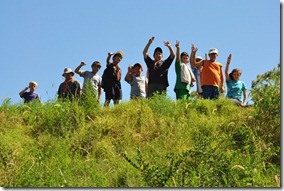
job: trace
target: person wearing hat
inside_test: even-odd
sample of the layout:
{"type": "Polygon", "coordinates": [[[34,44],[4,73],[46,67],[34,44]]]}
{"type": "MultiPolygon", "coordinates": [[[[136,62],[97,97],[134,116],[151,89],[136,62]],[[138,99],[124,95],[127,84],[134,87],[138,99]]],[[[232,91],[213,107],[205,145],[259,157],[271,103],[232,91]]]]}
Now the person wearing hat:
{"type": "Polygon", "coordinates": [[[67,99],[72,100],[81,96],[81,89],[82,91],[81,85],[79,81],[74,79],[74,72],[69,68],[65,68],[63,73],[62,75],[65,79],[65,81],[60,84],[58,91],[58,98],[61,99],[67,99]]]}
{"type": "Polygon", "coordinates": [[[38,85],[35,81],[31,81],[28,86],[26,86],[24,90],[23,90],[19,93],[20,97],[24,99],[24,103],[27,103],[33,100],[39,100],[39,97],[37,93],[35,93],[36,88],[37,90],[38,85]],[[29,89],[31,90],[29,92],[25,92],[29,89]]]}
{"type": "Polygon", "coordinates": [[[222,69],[222,65],[220,62],[216,62],[216,60],[218,56],[218,49],[214,48],[209,49],[208,55],[209,55],[210,60],[202,60],[198,62],[196,62],[196,56],[195,56],[198,49],[196,48],[194,44],[192,44],[190,61],[192,66],[199,67],[199,66],[203,66],[201,80],[203,94],[203,98],[206,99],[217,99],[219,96],[219,92],[224,92],[224,79],[222,69]]]}
{"type": "MultiPolygon", "coordinates": [[[[197,67],[191,66],[192,68],[192,70],[196,80],[196,90],[198,94],[198,97],[201,98],[202,96],[201,80],[202,66],[197,67]]],[[[196,56],[195,60],[197,61],[195,62],[199,62],[203,60],[201,56],[196,56]]]]}
{"type": "Polygon", "coordinates": [[[193,73],[191,69],[192,68],[188,66],[189,60],[189,54],[186,52],[182,52],[180,55],[180,42],[178,41],[176,41],[176,54],[175,71],[177,76],[175,85],[174,90],[176,94],[176,99],[180,99],[189,100],[190,98],[190,88],[194,86],[194,82],[196,81],[193,73]]]}
{"type": "Polygon", "coordinates": [[[121,61],[124,55],[122,51],[119,51],[114,54],[110,53],[108,53],[107,62],[107,66],[103,73],[102,78],[102,88],[104,89],[105,93],[105,101],[104,106],[109,106],[111,100],[113,100],[114,104],[118,104],[120,99],[122,99],[122,95],[121,82],[120,83],[121,77],[121,70],[119,66],[119,64],[121,61]],[[109,63],[110,58],[113,54],[113,62],[109,63]]]}
{"type": "Polygon", "coordinates": [[[99,61],[94,61],[92,65],[91,64],[92,71],[80,70],[81,68],[82,67],[86,65],[87,64],[83,61],[82,61],[79,66],[75,69],[75,73],[79,75],[84,78],[83,87],[82,91],[84,95],[85,92],[86,94],[86,89],[87,83],[90,83],[94,94],[97,99],[97,101],[100,101],[101,95],[101,91],[102,79],[98,74],[99,69],[100,71],[101,65],[99,61]]]}
{"type": "Polygon", "coordinates": [[[163,52],[161,48],[160,47],[156,47],[153,54],[154,60],[150,58],[148,54],[148,50],[150,46],[154,40],[154,37],[151,37],[145,47],[143,51],[144,60],[147,66],[148,72],[147,71],[148,83],[148,97],[149,97],[153,96],[155,92],[161,93],[165,92],[165,94],[168,86],[169,86],[168,79],[168,71],[174,59],[175,55],[174,51],[171,45],[168,41],[164,41],[165,46],[169,48],[170,53],[169,57],[165,60],[161,60],[163,59],[163,52]]]}
{"type": "Polygon", "coordinates": [[[125,81],[130,84],[131,87],[130,96],[131,99],[140,98],[146,98],[148,89],[148,82],[146,77],[141,75],[143,68],[141,64],[139,63],[137,63],[133,65],[135,66],[130,66],[128,67],[128,71],[125,77],[125,81]]]}

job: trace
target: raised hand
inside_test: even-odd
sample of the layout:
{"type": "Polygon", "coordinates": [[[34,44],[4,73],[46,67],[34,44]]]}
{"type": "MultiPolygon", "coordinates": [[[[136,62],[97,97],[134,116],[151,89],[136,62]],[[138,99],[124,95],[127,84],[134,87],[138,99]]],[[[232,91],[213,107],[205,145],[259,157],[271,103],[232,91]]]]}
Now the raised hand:
{"type": "Polygon", "coordinates": [[[81,61],[80,65],[83,66],[85,66],[87,64],[83,61],[81,61]]]}
{"type": "Polygon", "coordinates": [[[170,47],[171,46],[169,41],[164,41],[165,46],[170,47]]]}
{"type": "Polygon", "coordinates": [[[155,37],[154,36],[149,39],[149,43],[152,43],[153,42],[155,37]]]}
{"type": "Polygon", "coordinates": [[[230,54],[227,59],[227,64],[230,64],[232,56],[232,54],[230,54]]]}
{"type": "Polygon", "coordinates": [[[192,44],[191,48],[192,52],[195,52],[196,53],[198,49],[197,46],[196,48],[194,44],[192,44]]]}
{"type": "Polygon", "coordinates": [[[180,41],[176,40],[176,45],[175,43],[176,48],[180,48],[180,41]]]}

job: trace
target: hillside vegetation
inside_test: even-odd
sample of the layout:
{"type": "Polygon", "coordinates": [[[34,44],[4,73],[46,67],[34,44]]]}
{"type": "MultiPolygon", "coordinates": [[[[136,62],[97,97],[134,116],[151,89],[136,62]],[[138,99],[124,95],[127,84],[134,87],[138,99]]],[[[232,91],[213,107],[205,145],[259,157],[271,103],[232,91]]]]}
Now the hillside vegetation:
{"type": "Polygon", "coordinates": [[[188,102],[172,100],[165,96],[157,96],[148,100],[131,100],[109,108],[103,108],[89,97],[79,102],[68,102],[50,101],[44,104],[35,103],[12,105],[7,99],[1,104],[0,112],[0,187],[7,187],[280,187],[280,63],[278,67],[258,77],[253,83],[251,92],[254,105],[249,107],[242,108],[235,105],[225,98],[217,100],[208,100],[194,99],[188,102]]]}

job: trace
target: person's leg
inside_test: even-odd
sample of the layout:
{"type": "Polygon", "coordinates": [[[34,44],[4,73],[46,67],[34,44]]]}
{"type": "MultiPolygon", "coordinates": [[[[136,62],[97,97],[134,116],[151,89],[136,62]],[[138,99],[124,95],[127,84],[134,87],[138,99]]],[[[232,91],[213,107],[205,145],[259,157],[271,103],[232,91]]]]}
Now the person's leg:
{"type": "Polygon", "coordinates": [[[203,98],[206,99],[210,99],[211,95],[211,87],[206,85],[204,86],[202,86],[203,94],[203,98]]]}
{"type": "Polygon", "coordinates": [[[211,99],[218,99],[219,97],[219,88],[214,86],[210,87],[212,88],[211,99]]]}

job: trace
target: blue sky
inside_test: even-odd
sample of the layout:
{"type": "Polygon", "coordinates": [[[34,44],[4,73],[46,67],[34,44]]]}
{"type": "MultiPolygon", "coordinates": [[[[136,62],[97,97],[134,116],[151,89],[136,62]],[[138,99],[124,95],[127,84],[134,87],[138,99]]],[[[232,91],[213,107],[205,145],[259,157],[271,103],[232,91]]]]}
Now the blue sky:
{"type": "MultiPolygon", "coordinates": [[[[139,62],[146,68],[142,52],[150,37],[156,36],[149,50],[149,55],[153,55],[154,49],[158,46],[162,47],[165,59],[169,54],[168,48],[164,46],[163,41],[168,39],[174,48],[177,39],[181,44],[181,51],[190,52],[191,42],[199,48],[197,54],[203,57],[211,47],[219,48],[219,56],[216,60],[223,64],[224,72],[227,57],[232,52],[232,58],[230,72],[234,68],[242,68],[241,80],[245,82],[248,88],[251,89],[251,81],[256,79],[256,76],[274,68],[280,61],[280,1],[272,0],[175,0],[110,0],[106,1],[88,0],[0,0],[0,61],[1,65],[0,96],[1,102],[7,98],[11,98],[12,103],[20,103],[21,99],[18,94],[32,80],[38,82],[39,86],[36,92],[40,95],[42,102],[54,99],[59,86],[63,79],[62,75],[64,67],[68,67],[74,70],[84,60],[87,64],[82,70],[91,70],[92,61],[100,61],[103,65],[99,72],[101,76],[105,67],[105,62],[108,52],[124,51],[125,56],[120,65],[124,79],[128,65],[139,62]]],[[[173,61],[169,71],[169,80],[168,95],[175,99],[174,87],[176,78],[173,61]]],[[[122,79],[123,101],[129,100],[130,86],[122,79]]],[[[75,74],[76,79],[83,83],[83,78],[75,74]]],[[[103,94],[101,102],[105,99],[103,94]]]]}

